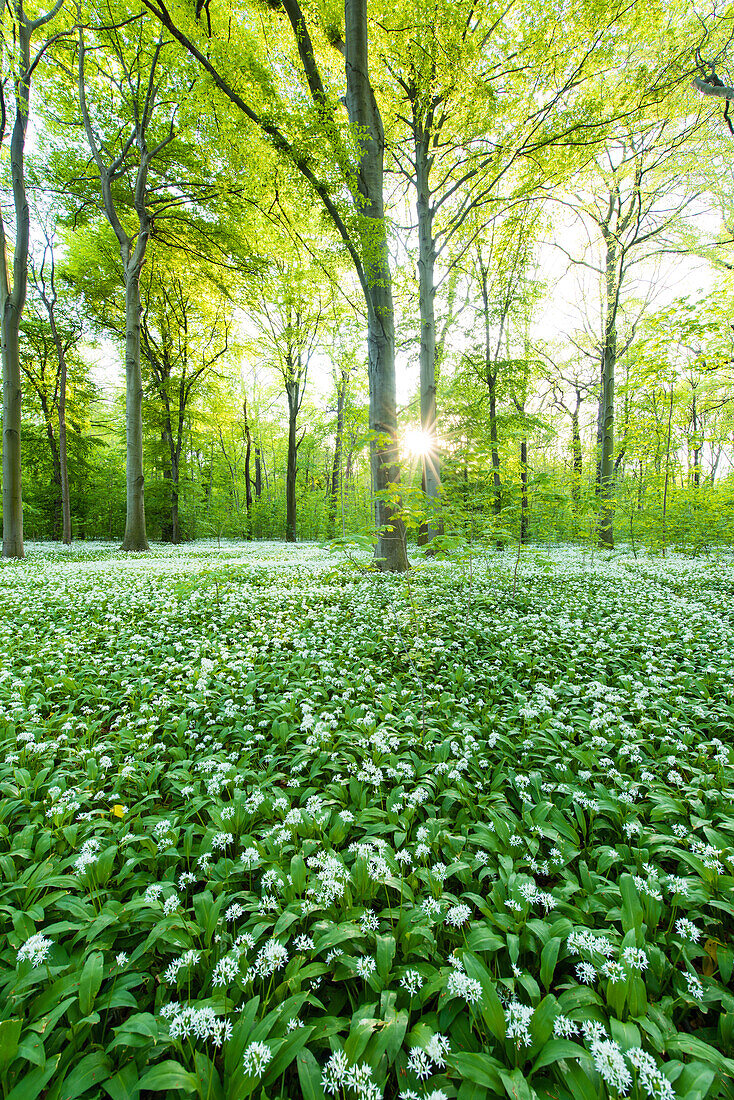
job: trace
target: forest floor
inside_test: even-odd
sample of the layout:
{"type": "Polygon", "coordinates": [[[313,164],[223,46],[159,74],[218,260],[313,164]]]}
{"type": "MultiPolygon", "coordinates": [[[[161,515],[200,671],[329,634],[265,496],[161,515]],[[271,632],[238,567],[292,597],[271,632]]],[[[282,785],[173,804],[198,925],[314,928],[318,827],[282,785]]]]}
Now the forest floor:
{"type": "Polygon", "coordinates": [[[406,577],[384,576],[313,546],[209,542],[130,556],[102,544],[30,547],[26,561],[0,565],[0,1087],[11,1100],[199,1096],[201,1100],[363,1098],[600,1100],[606,1097],[734,1097],[734,556],[605,556],[571,548],[479,553],[461,560],[417,564],[406,577]]]}

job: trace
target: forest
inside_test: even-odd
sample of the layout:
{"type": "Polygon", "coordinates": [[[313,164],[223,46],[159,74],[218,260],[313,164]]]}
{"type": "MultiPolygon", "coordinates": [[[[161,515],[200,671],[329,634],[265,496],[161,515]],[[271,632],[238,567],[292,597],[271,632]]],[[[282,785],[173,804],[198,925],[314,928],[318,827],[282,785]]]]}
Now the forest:
{"type": "Polygon", "coordinates": [[[732,539],[732,140],[725,68],[731,21],[726,15],[630,3],[551,5],[540,22],[534,8],[413,0],[403,8],[262,2],[234,10],[210,2],[193,12],[152,4],[26,13],[23,6],[8,8],[2,109],[3,557],[20,559],[30,539],[121,539],[128,550],[204,537],[371,540],[386,570],[406,568],[405,540],[445,550],[458,540],[623,542],[699,549],[732,539]]]}
{"type": "Polygon", "coordinates": [[[734,1100],[734,119],[734,12],[730,6],[651,0],[120,0],[7,0],[2,12],[0,104],[0,335],[3,387],[0,595],[0,1090],[3,1100],[504,1100],[734,1100]]]}

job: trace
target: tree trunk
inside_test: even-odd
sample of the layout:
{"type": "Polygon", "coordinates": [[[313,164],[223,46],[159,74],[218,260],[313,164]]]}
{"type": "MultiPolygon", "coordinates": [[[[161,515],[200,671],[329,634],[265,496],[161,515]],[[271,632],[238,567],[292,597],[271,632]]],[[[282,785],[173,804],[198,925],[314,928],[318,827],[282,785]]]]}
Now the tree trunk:
{"type": "Polygon", "coordinates": [[[572,499],[576,508],[578,508],[580,501],[583,466],[582,451],[578,408],[572,414],[572,441],[573,463],[572,486],[572,499]]]}
{"type": "Polygon", "coordinates": [[[3,558],[24,558],[22,497],[21,492],[21,389],[19,359],[19,330],[20,312],[9,297],[5,304],[2,327],[3,405],[3,558]]]}
{"type": "Polygon", "coordinates": [[[210,445],[209,474],[208,482],[205,491],[206,513],[207,517],[210,515],[212,503],[213,487],[213,454],[214,444],[212,439],[210,445]]]}
{"type": "Polygon", "coordinates": [[[692,396],[692,425],[694,438],[693,455],[693,480],[695,488],[700,488],[701,478],[701,447],[698,438],[698,422],[696,396],[695,388],[693,389],[692,396]]]}
{"type": "Polygon", "coordinates": [[[377,532],[375,555],[379,568],[391,571],[406,571],[408,566],[404,526],[398,513],[400,508],[399,489],[400,476],[396,402],[394,312],[383,201],[384,131],[368,72],[367,0],[345,0],[345,65],[347,89],[346,100],[348,116],[357,137],[360,159],[357,184],[362,200],[357,214],[366,282],[368,369],[370,396],[371,459],[377,532]]]}
{"type": "Polygon", "coordinates": [[[13,6],[17,18],[13,31],[17,38],[17,73],[15,77],[15,117],[10,146],[10,165],[16,230],[12,264],[12,286],[9,281],[7,247],[4,222],[0,215],[0,284],[2,296],[2,330],[0,337],[3,383],[3,558],[24,558],[21,459],[21,403],[22,397],[19,352],[19,329],[26,298],[30,218],[25,184],[24,151],[29,109],[30,79],[30,44],[32,25],[26,18],[20,2],[13,6]]]}
{"type": "Polygon", "coordinates": [[[669,465],[672,427],[673,402],[674,398],[674,386],[672,380],[671,382],[669,409],[667,431],[667,438],[665,462],[665,470],[664,489],[662,511],[662,525],[663,543],[662,552],[664,557],[666,555],[667,539],[667,528],[666,519],[669,476],[669,465]]]}
{"type": "Polygon", "coordinates": [[[59,349],[60,369],[59,400],[58,405],[59,433],[59,454],[61,489],[62,521],[62,540],[65,545],[71,545],[72,535],[67,448],[66,404],[67,374],[66,353],[61,343],[59,349]]]}
{"type": "Polygon", "coordinates": [[[45,423],[52,463],[54,491],[53,517],[52,524],[53,539],[58,540],[61,534],[62,524],[62,492],[61,467],[58,443],[54,432],[53,421],[46,396],[39,392],[45,423]]]}
{"type": "Polygon", "coordinates": [[[170,511],[171,533],[171,543],[174,545],[179,545],[181,541],[180,516],[179,505],[179,481],[180,475],[179,460],[179,456],[174,453],[172,458],[171,479],[171,500],[170,511]]]}
{"type": "Polygon", "coordinates": [[[261,449],[259,444],[255,443],[254,448],[255,474],[255,498],[259,501],[262,496],[262,470],[261,449]]]}
{"type": "Polygon", "coordinates": [[[296,490],[297,468],[297,451],[298,447],[297,438],[298,382],[291,382],[286,384],[289,414],[288,427],[288,446],[286,476],[286,521],[285,542],[296,542],[296,490]]]}
{"type": "Polygon", "coordinates": [[[126,371],[126,433],[127,445],[126,468],[126,523],[122,549],[126,551],[145,551],[149,549],[146,530],[144,498],[142,402],[143,396],[140,351],[140,319],[141,311],[139,282],[140,266],[131,262],[126,268],[125,275],[126,333],[125,357],[126,371]]]}
{"type": "Polygon", "coordinates": [[[342,369],[340,378],[337,384],[337,416],[335,446],[330,479],[330,487],[328,495],[328,533],[330,538],[334,538],[337,507],[338,501],[342,486],[342,465],[344,421],[344,410],[348,377],[348,371],[342,369]]]}
{"type": "Polygon", "coordinates": [[[491,342],[488,280],[488,271],[480,260],[481,289],[484,321],[485,381],[488,389],[490,418],[490,439],[491,459],[493,475],[493,511],[496,517],[501,514],[501,491],[496,404],[497,365],[492,353],[491,342]]]}
{"type": "Polygon", "coordinates": [[[608,240],[606,259],[606,311],[601,370],[601,385],[599,422],[602,430],[599,469],[599,496],[600,504],[599,527],[599,546],[612,548],[614,544],[613,529],[614,499],[614,405],[617,346],[616,314],[619,285],[617,273],[617,250],[612,240],[608,240]]]}
{"type": "Polygon", "coordinates": [[[164,485],[168,486],[166,492],[169,502],[169,517],[162,522],[161,539],[165,542],[172,542],[173,525],[170,510],[172,499],[171,487],[173,482],[173,449],[172,432],[168,410],[164,414],[164,423],[161,432],[161,442],[165,450],[163,476],[164,485]]]}
{"type": "Polygon", "coordinates": [[[524,437],[520,443],[520,464],[521,498],[520,539],[520,544],[525,544],[528,538],[529,520],[528,479],[527,450],[527,441],[524,437]]]}
{"type": "Polygon", "coordinates": [[[252,492],[252,485],[250,477],[250,468],[252,444],[252,440],[248,417],[247,406],[247,401],[245,397],[243,400],[243,417],[244,423],[243,427],[246,446],[244,464],[245,492],[246,492],[246,521],[245,538],[251,541],[253,537],[252,516],[252,507],[253,503],[252,492]]]}
{"type": "MultiPolygon", "coordinates": [[[[437,507],[441,486],[439,460],[436,442],[436,386],[435,373],[436,351],[435,298],[435,245],[433,235],[433,212],[430,205],[428,135],[417,128],[415,132],[416,140],[416,176],[419,254],[418,259],[420,326],[420,389],[421,429],[429,444],[422,458],[422,487],[427,497],[429,510],[437,507]]],[[[437,526],[431,513],[421,526],[418,535],[418,545],[427,545],[437,535],[437,526]]]]}
{"type": "Polygon", "coordinates": [[[491,458],[493,474],[493,506],[494,514],[500,517],[502,505],[501,498],[500,463],[499,454],[496,403],[496,371],[492,371],[486,376],[489,389],[490,423],[490,436],[491,458]]]}
{"type": "Polygon", "coordinates": [[[179,545],[181,541],[179,503],[180,459],[181,454],[183,425],[181,414],[179,418],[177,437],[174,441],[169,410],[167,406],[165,411],[162,437],[168,448],[168,466],[164,473],[164,480],[169,481],[169,521],[163,525],[162,538],[174,545],[179,545]]]}

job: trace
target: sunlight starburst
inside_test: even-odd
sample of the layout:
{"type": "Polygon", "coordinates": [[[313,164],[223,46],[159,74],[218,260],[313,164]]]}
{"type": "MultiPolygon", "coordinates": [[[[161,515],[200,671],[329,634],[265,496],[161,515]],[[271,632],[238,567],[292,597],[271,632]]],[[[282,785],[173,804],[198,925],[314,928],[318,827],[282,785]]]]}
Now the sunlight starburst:
{"type": "Polygon", "coordinates": [[[405,433],[405,447],[409,454],[416,457],[423,457],[435,451],[435,441],[431,434],[420,429],[414,428],[408,428],[405,433]]]}

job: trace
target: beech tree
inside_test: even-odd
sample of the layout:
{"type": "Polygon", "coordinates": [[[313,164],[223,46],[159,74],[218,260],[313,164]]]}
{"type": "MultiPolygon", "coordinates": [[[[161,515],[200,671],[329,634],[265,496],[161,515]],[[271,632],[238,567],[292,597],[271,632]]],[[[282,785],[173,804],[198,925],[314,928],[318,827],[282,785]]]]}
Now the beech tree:
{"type": "MultiPolygon", "coordinates": [[[[657,96],[656,85],[665,80],[665,62],[652,71],[650,82],[630,93],[629,84],[599,98],[593,81],[600,73],[600,53],[616,50],[626,23],[636,27],[641,14],[641,3],[578,5],[570,18],[567,6],[513,4],[512,11],[490,0],[403,0],[380,13],[382,61],[389,74],[384,86],[395,120],[390,136],[392,156],[416,199],[421,429],[430,442],[423,457],[423,485],[428,497],[437,498],[440,491],[440,463],[435,440],[437,351],[436,300],[440,288],[501,208],[561,178],[587,159],[589,147],[602,143],[612,120],[636,114],[643,100],[657,96]]],[[[437,530],[429,523],[419,541],[428,542],[437,530]]]]}
{"type": "Polygon", "coordinates": [[[317,276],[312,270],[299,265],[297,258],[292,262],[285,260],[271,262],[267,271],[253,278],[249,296],[249,312],[259,329],[258,345],[264,359],[278,371],[282,380],[288,411],[288,441],[286,475],[286,516],[285,541],[297,541],[296,518],[296,483],[298,464],[298,451],[304,435],[298,438],[298,420],[307,386],[309,369],[319,339],[325,304],[318,292],[317,276]]]}
{"type": "MultiPolygon", "coordinates": [[[[57,488],[62,542],[69,546],[72,537],[67,438],[67,398],[69,357],[82,335],[82,326],[78,317],[71,317],[69,309],[62,309],[59,302],[53,235],[44,229],[44,246],[40,262],[37,266],[31,258],[30,268],[38,306],[42,306],[48,326],[49,342],[40,332],[41,339],[36,343],[35,356],[27,356],[21,362],[24,373],[37,392],[43,410],[52,458],[55,484],[57,488]],[[54,411],[58,422],[58,437],[54,427],[54,411]]],[[[26,332],[32,349],[34,344],[33,335],[26,332]]]]}
{"type": "MultiPolygon", "coordinates": [[[[233,17],[224,4],[219,10],[211,1],[196,10],[206,12],[206,27],[188,30],[185,15],[175,15],[161,0],[143,0],[146,6],[210,76],[218,90],[303,178],[318,198],[351,259],[364,296],[367,319],[368,367],[370,390],[371,459],[377,531],[376,559],[380,568],[402,571],[408,568],[404,529],[399,516],[398,486],[400,481],[395,372],[395,321],[383,190],[385,141],[383,123],[370,76],[368,43],[367,0],[345,0],[344,24],[330,23],[326,29],[331,46],[343,56],[346,94],[341,98],[314,47],[309,25],[297,0],[274,0],[270,8],[288,21],[297,51],[300,73],[313,108],[311,149],[304,142],[302,104],[292,120],[297,129],[290,134],[287,95],[279,95],[277,112],[259,108],[261,88],[253,89],[253,99],[239,89],[248,67],[239,64],[236,45],[228,52],[233,17]],[[215,64],[204,34],[217,42],[216,58],[224,52],[227,61],[215,64]],[[342,120],[340,102],[346,105],[347,120],[342,120]],[[350,206],[343,205],[343,192],[349,194],[350,206]],[[329,153],[320,167],[317,162],[325,150],[329,153]]],[[[270,94],[278,96],[278,73],[263,74],[270,94]]]]}
{"type": "Polygon", "coordinates": [[[699,196],[697,191],[681,193],[681,153],[700,126],[700,119],[686,120],[681,126],[670,120],[643,119],[619,134],[595,159],[593,173],[585,188],[567,202],[598,234],[601,247],[598,261],[576,259],[599,274],[602,292],[599,340],[598,344],[600,388],[598,422],[599,541],[601,546],[613,547],[614,480],[615,466],[615,370],[622,351],[618,334],[620,307],[624,288],[633,267],[653,255],[665,237],[673,233],[682,213],[699,196]]]}
{"type": "Polygon", "coordinates": [[[163,136],[150,145],[153,118],[160,95],[163,73],[160,65],[163,37],[152,44],[146,41],[142,24],[137,20],[138,35],[129,51],[118,29],[109,32],[104,53],[94,52],[95,75],[88,70],[84,27],[79,28],[78,59],[78,90],[82,121],[93,160],[98,173],[103,209],[118,242],[125,290],[126,459],[126,524],[122,548],[131,551],[148,550],[144,498],[141,350],[140,318],[141,314],[140,277],[148,243],[155,225],[149,181],[152,162],[173,139],[175,106],[171,101],[163,105],[170,120],[163,136]],[[126,116],[126,132],[119,130],[116,118],[112,123],[110,137],[99,134],[95,119],[101,112],[89,109],[88,84],[92,90],[101,87],[104,98],[117,95],[126,116]],[[137,224],[134,229],[128,228],[120,196],[120,184],[128,188],[127,207],[134,210],[137,224]],[[110,145],[117,139],[117,147],[113,153],[110,145]]]}
{"type": "Polygon", "coordinates": [[[58,0],[48,12],[32,19],[27,15],[24,0],[13,0],[2,11],[2,67],[9,69],[9,77],[0,81],[0,148],[4,145],[11,118],[10,170],[15,237],[12,247],[7,240],[6,218],[0,205],[0,352],[2,359],[3,399],[3,557],[21,559],[24,555],[23,532],[21,453],[21,384],[19,342],[20,326],[27,294],[30,218],[26,181],[25,148],[30,109],[31,81],[33,74],[48,48],[66,32],[62,31],[48,38],[33,53],[32,46],[34,34],[51,23],[62,7],[63,0],[58,0]],[[7,83],[11,84],[13,91],[8,103],[5,92],[7,83]]]}
{"type": "Polygon", "coordinates": [[[191,402],[209,375],[226,354],[230,346],[231,326],[227,299],[220,297],[216,304],[208,302],[203,277],[196,282],[190,270],[186,280],[180,271],[166,268],[165,256],[149,264],[141,289],[144,306],[141,318],[141,351],[148,370],[152,389],[158,400],[162,442],[166,458],[164,480],[170,485],[170,518],[163,528],[163,539],[177,545],[182,539],[179,507],[181,468],[186,419],[191,402]]]}

